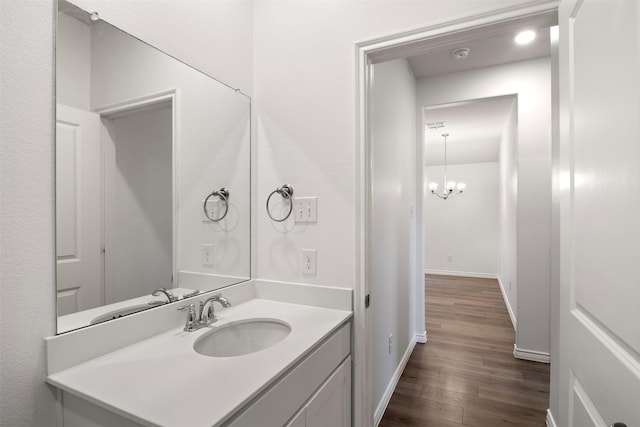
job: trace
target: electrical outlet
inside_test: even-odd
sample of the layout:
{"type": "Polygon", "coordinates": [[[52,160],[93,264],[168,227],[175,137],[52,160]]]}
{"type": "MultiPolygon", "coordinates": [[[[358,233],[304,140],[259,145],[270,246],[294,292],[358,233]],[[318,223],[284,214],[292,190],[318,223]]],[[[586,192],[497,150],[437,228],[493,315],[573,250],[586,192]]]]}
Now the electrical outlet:
{"type": "Polygon", "coordinates": [[[393,338],[393,336],[391,333],[388,338],[388,351],[390,355],[392,351],[393,338]]]}
{"type": "Polygon", "coordinates": [[[202,264],[205,266],[213,266],[213,244],[202,244],[202,264]]]}
{"type": "Polygon", "coordinates": [[[302,249],[302,273],[305,275],[316,275],[317,265],[316,266],[317,257],[317,253],[316,249],[302,249]]]}
{"type": "Polygon", "coordinates": [[[293,212],[295,216],[295,223],[313,223],[317,222],[317,197],[313,196],[314,197],[297,197],[293,199],[293,212]]]}
{"type": "MultiPolygon", "coordinates": [[[[220,209],[220,200],[212,198],[210,198],[206,205],[207,213],[210,218],[218,218],[220,209]]],[[[205,200],[202,200],[201,208],[200,210],[201,214],[201,218],[203,222],[211,222],[211,220],[206,216],[203,208],[205,200]]]]}

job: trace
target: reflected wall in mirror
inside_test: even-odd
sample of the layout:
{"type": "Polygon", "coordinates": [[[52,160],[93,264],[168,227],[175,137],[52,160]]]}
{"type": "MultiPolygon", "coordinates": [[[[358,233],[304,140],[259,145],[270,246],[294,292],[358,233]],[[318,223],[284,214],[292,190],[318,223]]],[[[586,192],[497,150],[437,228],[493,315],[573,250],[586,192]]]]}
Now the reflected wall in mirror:
{"type": "Polygon", "coordinates": [[[194,293],[217,289],[250,279],[250,99],[241,93],[171,57],[101,20],[92,21],[89,13],[66,1],[58,2],[58,23],[56,45],[56,231],[58,333],[142,311],[194,293]],[[204,202],[212,192],[227,188],[229,197],[209,196],[205,212],[204,202]]]}

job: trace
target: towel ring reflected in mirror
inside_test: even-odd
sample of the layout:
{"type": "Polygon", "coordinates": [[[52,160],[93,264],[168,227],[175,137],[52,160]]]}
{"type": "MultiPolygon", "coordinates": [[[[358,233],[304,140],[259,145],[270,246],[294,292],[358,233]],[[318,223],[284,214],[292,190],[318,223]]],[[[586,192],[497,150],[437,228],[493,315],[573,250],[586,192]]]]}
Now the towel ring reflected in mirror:
{"type": "Polygon", "coordinates": [[[229,189],[223,187],[218,190],[214,190],[212,193],[208,195],[204,202],[203,207],[204,213],[207,219],[213,222],[218,222],[226,217],[229,208],[228,204],[229,194],[229,189]],[[210,198],[215,196],[219,198],[224,204],[224,213],[217,218],[212,218],[209,214],[207,208],[207,204],[210,198]]]}
{"type": "Polygon", "coordinates": [[[293,207],[293,203],[291,199],[294,190],[292,186],[288,184],[285,184],[270,193],[267,199],[266,203],[266,207],[267,213],[271,220],[278,222],[282,222],[289,218],[292,212],[293,207]],[[271,199],[275,194],[279,194],[283,199],[289,200],[289,209],[287,214],[282,218],[274,218],[271,213],[269,208],[271,199]]]}

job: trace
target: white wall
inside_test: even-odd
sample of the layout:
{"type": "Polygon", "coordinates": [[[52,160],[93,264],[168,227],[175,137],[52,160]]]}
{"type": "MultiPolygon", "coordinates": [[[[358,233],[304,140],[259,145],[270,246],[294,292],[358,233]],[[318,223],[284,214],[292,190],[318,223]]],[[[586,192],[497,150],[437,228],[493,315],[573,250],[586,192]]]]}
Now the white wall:
{"type": "Polygon", "coordinates": [[[518,151],[517,239],[517,319],[516,344],[519,349],[545,353],[549,353],[550,239],[551,177],[551,153],[550,148],[551,106],[550,65],[549,57],[494,67],[418,80],[418,105],[437,105],[458,101],[517,94],[518,151]]]}
{"type": "MultiPolygon", "coordinates": [[[[15,426],[21,425],[48,426],[56,422],[54,391],[44,384],[45,355],[43,338],[55,333],[54,213],[53,194],[54,67],[53,62],[54,2],[47,0],[1,0],[0,5],[0,99],[0,287],[2,291],[0,304],[0,425],[15,426]]],[[[213,1],[185,0],[178,2],[106,1],[85,0],[77,4],[89,10],[99,10],[103,17],[210,74],[251,93],[253,71],[252,46],[252,6],[250,1],[213,1]]]]}
{"type": "Polygon", "coordinates": [[[415,170],[413,160],[416,152],[415,79],[407,61],[403,59],[375,65],[372,95],[373,128],[372,133],[372,147],[371,238],[375,243],[371,257],[372,268],[371,303],[373,330],[374,407],[379,408],[389,385],[416,333],[414,319],[416,311],[412,302],[416,286],[413,276],[410,251],[415,240],[415,219],[410,217],[410,207],[415,205],[415,170]],[[388,342],[389,336],[393,337],[391,351],[388,342]]]}
{"type": "Polygon", "coordinates": [[[525,2],[430,1],[412,2],[378,1],[349,2],[264,0],[255,2],[254,24],[255,99],[254,108],[257,113],[257,159],[253,173],[257,176],[255,204],[256,220],[254,245],[257,256],[254,274],[258,278],[317,283],[329,286],[353,287],[356,274],[356,204],[358,197],[356,186],[355,105],[355,44],[370,38],[432,25],[525,2]],[[263,205],[270,192],[285,181],[293,185],[297,195],[318,195],[318,224],[311,226],[294,226],[290,224],[275,224],[266,217],[263,205]],[[300,269],[300,251],[304,248],[318,248],[318,272],[316,276],[303,276],[300,269]]]}
{"type": "Polygon", "coordinates": [[[130,34],[174,57],[216,78],[234,88],[238,88],[251,96],[253,90],[253,0],[236,0],[232,1],[218,0],[209,1],[195,0],[166,1],[118,0],[71,0],[72,3],[87,11],[98,11],[101,18],[130,34]]]}
{"type": "Polygon", "coordinates": [[[517,307],[517,223],[517,149],[518,145],[517,132],[517,101],[515,98],[506,120],[500,143],[499,154],[500,182],[499,205],[500,260],[499,277],[503,291],[507,298],[508,309],[514,325],[517,323],[515,314],[517,307]]]}
{"type": "Polygon", "coordinates": [[[53,241],[54,220],[53,117],[53,7],[50,1],[21,1],[1,0],[0,6],[0,160],[0,300],[0,426],[48,426],[55,420],[55,408],[52,390],[44,384],[45,356],[43,337],[55,334],[54,246],[53,241]]]}
{"type": "Polygon", "coordinates": [[[499,188],[499,166],[497,162],[447,165],[448,178],[456,182],[463,182],[468,185],[464,193],[455,195],[447,200],[443,200],[431,194],[428,188],[428,182],[438,182],[441,189],[443,185],[443,166],[425,166],[424,191],[425,268],[427,273],[450,273],[459,274],[463,273],[489,277],[497,275],[499,267],[499,206],[498,202],[499,188]]]}
{"type": "Polygon", "coordinates": [[[58,23],[56,57],[56,102],[65,105],[88,111],[90,110],[91,44],[91,35],[89,26],[62,13],[58,13],[58,23]]]}

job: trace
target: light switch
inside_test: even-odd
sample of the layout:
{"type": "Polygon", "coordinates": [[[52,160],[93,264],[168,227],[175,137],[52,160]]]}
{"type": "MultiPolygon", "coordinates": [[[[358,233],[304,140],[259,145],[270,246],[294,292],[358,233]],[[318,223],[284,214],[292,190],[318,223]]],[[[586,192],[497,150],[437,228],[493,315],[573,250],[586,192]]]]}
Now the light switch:
{"type": "Polygon", "coordinates": [[[295,222],[300,223],[317,223],[317,197],[313,196],[314,197],[298,197],[294,198],[293,213],[295,217],[295,222]]]}

